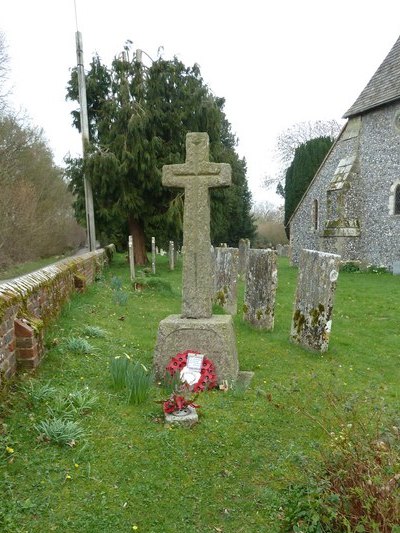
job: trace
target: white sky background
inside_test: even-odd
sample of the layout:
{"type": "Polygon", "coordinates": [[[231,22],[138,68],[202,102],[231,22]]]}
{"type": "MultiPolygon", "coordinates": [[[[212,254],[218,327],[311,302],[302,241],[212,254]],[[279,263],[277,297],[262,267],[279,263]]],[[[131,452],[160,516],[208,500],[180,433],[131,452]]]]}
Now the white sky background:
{"type": "MultiPolygon", "coordinates": [[[[247,160],[249,185],[255,203],[267,201],[277,202],[276,196],[260,187],[265,174],[274,174],[277,168],[274,151],[277,136],[294,123],[311,120],[339,119],[356,99],[392,47],[400,33],[400,0],[332,0],[249,0],[242,2],[231,0],[203,0],[196,2],[185,0],[77,0],[78,28],[83,34],[85,68],[96,51],[107,65],[122,49],[128,39],[155,59],[160,46],[164,48],[163,57],[170,60],[175,55],[188,67],[198,62],[204,81],[215,95],[226,99],[225,112],[239,141],[238,154],[247,160]]],[[[57,164],[61,165],[66,154],[81,155],[81,137],[72,126],[70,112],[73,106],[65,101],[66,86],[70,77],[70,69],[76,65],[75,33],[76,29],[74,0],[2,0],[0,12],[0,29],[5,35],[9,53],[14,107],[26,110],[33,124],[43,128],[57,164]]]]}

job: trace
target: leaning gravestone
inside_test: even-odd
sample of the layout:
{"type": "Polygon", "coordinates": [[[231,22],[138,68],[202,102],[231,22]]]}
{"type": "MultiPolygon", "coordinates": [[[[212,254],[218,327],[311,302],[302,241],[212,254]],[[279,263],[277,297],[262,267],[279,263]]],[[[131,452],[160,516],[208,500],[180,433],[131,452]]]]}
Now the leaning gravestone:
{"type": "Polygon", "coordinates": [[[216,303],[222,307],[226,312],[232,315],[237,315],[237,282],[238,274],[239,252],[238,248],[218,247],[215,250],[215,271],[214,275],[215,283],[215,294],[214,298],[216,303]]]}
{"type": "Polygon", "coordinates": [[[272,330],[274,326],[274,319],[277,282],[277,273],[276,252],[269,249],[250,249],[249,251],[245,283],[244,310],[243,318],[252,325],[260,329],[272,330]]]}
{"type": "Polygon", "coordinates": [[[185,192],[183,226],[183,291],[182,314],[170,316],[160,322],[154,358],[155,375],[159,378],[164,377],[166,367],[172,357],[187,350],[198,351],[214,362],[219,383],[225,380],[229,382],[236,381],[238,374],[238,361],[236,343],[231,315],[212,315],[213,280],[212,275],[212,261],[210,237],[210,211],[209,188],[222,187],[231,185],[231,165],[209,162],[209,148],[208,135],[204,133],[188,133],[186,137],[186,162],[182,164],[167,165],[163,167],[162,182],[164,186],[183,188],[185,192]]]}
{"type": "Polygon", "coordinates": [[[246,272],[249,253],[250,247],[250,240],[248,239],[241,239],[240,238],[238,248],[239,246],[239,274],[243,276],[245,276],[246,272]]]}
{"type": "Polygon", "coordinates": [[[334,296],[337,282],[341,256],[312,250],[302,250],[300,257],[297,287],[290,336],[292,341],[314,351],[323,352],[327,351],[328,347],[331,328],[334,296]]]}

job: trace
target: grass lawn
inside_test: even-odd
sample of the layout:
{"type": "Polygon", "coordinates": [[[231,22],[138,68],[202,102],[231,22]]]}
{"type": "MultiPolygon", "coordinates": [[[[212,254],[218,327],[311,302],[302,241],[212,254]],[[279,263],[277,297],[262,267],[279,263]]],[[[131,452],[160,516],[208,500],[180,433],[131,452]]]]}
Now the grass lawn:
{"type": "MultiPolygon", "coordinates": [[[[377,413],[392,421],[392,414],[399,411],[400,330],[399,325],[400,278],[389,274],[341,273],[338,281],[329,351],[321,356],[304,350],[288,342],[297,274],[284,257],[279,262],[275,328],[273,332],[256,331],[242,321],[241,313],[234,318],[241,369],[256,372],[249,390],[210,391],[199,396],[199,422],[193,429],[169,428],[163,424],[161,405],[155,402],[166,397],[155,384],[147,401],[140,405],[127,404],[125,393],[113,389],[109,369],[110,359],[127,354],[151,368],[159,321],[170,314],[180,313],[181,269],[169,272],[166,258],[158,258],[156,286],[135,293],[129,283],[129,267],[123,255],[117,255],[110,268],[85,294],[75,295],[46,335],[47,354],[36,373],[19,378],[2,393],[0,417],[0,530],[6,532],[117,532],[176,533],[214,532],[273,533],[281,530],[286,490],[290,485],[307,481],[309,469],[347,424],[366,423],[377,413]],[[56,445],[39,439],[35,427],[54,413],[78,423],[85,433],[72,447],[56,445]],[[69,410],[67,400],[78,391],[87,398],[87,408],[69,410]],[[74,349],[73,338],[81,337],[93,346],[85,354],[74,349]],[[106,332],[104,336],[90,336],[87,326],[96,326],[106,332]]],[[[239,308],[243,301],[243,283],[239,284],[239,308]]]]}

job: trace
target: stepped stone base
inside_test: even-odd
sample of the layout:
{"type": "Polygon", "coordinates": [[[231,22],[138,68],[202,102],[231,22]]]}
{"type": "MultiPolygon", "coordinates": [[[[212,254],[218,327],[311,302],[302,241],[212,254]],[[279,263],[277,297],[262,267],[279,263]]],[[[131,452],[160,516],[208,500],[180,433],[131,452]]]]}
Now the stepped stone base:
{"type": "Polygon", "coordinates": [[[154,358],[154,368],[157,379],[161,379],[165,374],[165,369],[171,358],[182,352],[189,350],[197,351],[213,361],[216,368],[218,384],[227,379],[228,383],[237,381],[239,367],[235,336],[233,326],[232,317],[228,315],[215,315],[209,318],[199,318],[195,319],[183,318],[179,315],[171,315],[160,322],[154,358]]]}

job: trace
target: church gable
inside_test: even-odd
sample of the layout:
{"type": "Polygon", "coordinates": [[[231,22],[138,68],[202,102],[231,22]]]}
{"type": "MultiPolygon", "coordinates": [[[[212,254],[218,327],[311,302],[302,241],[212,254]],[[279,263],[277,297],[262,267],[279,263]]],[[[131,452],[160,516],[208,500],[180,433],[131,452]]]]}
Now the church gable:
{"type": "Polygon", "coordinates": [[[353,105],[345,115],[348,121],[311,183],[290,220],[290,239],[292,247],[292,261],[296,263],[302,248],[340,254],[343,260],[359,260],[368,263],[391,267],[396,262],[400,261],[400,37],[390,52],[353,105]]]}

